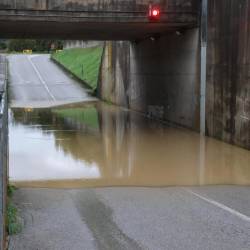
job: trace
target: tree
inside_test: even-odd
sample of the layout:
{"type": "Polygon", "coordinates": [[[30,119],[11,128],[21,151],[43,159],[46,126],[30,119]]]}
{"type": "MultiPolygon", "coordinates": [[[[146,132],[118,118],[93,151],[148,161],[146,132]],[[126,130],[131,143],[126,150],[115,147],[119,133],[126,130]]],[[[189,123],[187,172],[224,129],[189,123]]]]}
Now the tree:
{"type": "Polygon", "coordinates": [[[53,45],[53,49],[62,49],[63,47],[63,42],[59,40],[41,40],[23,39],[13,39],[9,41],[8,46],[8,50],[12,52],[21,52],[24,50],[30,49],[31,50],[37,52],[48,52],[52,49],[52,45],[53,45]]]}

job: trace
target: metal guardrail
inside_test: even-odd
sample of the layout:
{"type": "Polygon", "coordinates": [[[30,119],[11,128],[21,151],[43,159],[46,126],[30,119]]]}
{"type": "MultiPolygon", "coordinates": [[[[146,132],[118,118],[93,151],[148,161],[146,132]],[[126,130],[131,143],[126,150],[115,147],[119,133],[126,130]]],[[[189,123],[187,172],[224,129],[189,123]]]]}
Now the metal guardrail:
{"type": "Polygon", "coordinates": [[[7,192],[8,160],[8,113],[7,90],[7,65],[6,58],[0,55],[0,249],[4,249],[5,245],[5,225],[7,196],[7,192]]]}

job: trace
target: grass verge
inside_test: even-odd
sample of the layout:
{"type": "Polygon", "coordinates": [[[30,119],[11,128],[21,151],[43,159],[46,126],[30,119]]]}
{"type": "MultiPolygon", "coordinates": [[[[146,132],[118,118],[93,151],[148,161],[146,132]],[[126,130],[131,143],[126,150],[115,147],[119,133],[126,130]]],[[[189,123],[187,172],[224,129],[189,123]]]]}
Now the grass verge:
{"type": "Polygon", "coordinates": [[[51,59],[53,59],[76,77],[81,80],[85,82],[94,92],[97,87],[99,72],[103,50],[103,46],[96,46],[98,47],[86,48],[81,48],[67,49],[53,54],[51,59]]]}

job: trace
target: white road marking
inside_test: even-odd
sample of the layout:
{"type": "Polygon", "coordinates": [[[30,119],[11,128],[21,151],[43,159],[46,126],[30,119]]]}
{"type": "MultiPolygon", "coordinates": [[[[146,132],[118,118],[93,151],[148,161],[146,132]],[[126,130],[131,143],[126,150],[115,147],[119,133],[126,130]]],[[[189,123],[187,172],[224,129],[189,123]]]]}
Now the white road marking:
{"type": "Polygon", "coordinates": [[[27,56],[28,59],[36,73],[39,79],[44,86],[48,93],[54,102],[55,100],[56,102],[56,99],[49,89],[46,83],[43,79],[40,73],[33,62],[32,61],[31,57],[27,56]]]}
{"type": "Polygon", "coordinates": [[[245,221],[250,222],[250,217],[247,216],[235,210],[220,203],[205,197],[187,188],[184,188],[184,190],[193,195],[209,203],[226,211],[230,213],[235,216],[236,216],[245,221]]]}

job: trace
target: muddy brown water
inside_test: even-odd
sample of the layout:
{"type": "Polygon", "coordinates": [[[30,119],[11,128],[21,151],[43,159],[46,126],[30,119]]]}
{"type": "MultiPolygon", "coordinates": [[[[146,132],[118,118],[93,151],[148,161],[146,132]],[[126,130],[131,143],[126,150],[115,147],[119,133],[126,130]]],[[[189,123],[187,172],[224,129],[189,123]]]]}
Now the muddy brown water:
{"type": "Polygon", "coordinates": [[[10,164],[9,173],[11,182],[20,187],[47,187],[68,188],[114,186],[155,186],[188,185],[231,184],[250,185],[250,151],[221,142],[211,138],[205,138],[194,132],[185,129],[175,128],[150,120],[139,114],[101,103],[89,104],[49,109],[21,109],[15,108],[10,111],[10,164]]]}

